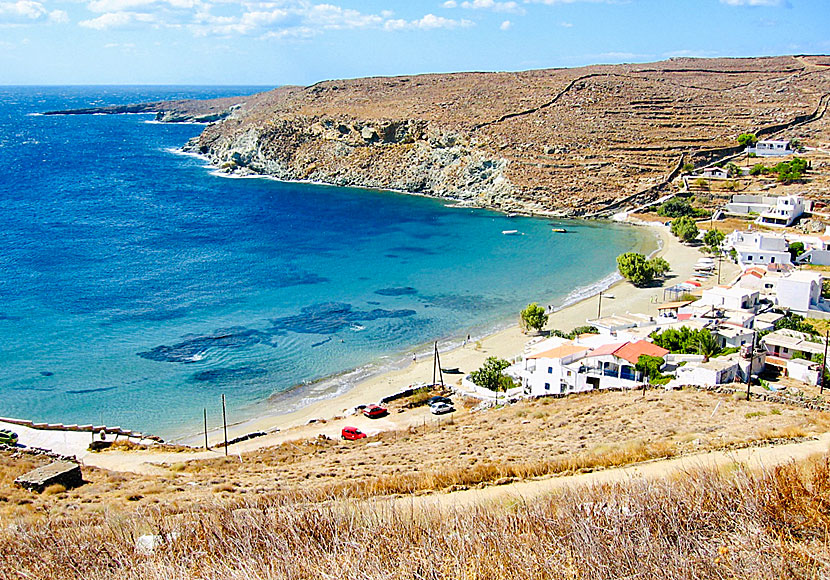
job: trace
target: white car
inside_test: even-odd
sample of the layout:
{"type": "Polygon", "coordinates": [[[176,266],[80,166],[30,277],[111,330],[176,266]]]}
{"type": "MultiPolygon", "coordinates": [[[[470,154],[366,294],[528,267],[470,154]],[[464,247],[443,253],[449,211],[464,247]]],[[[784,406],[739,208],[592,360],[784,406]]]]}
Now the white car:
{"type": "Polygon", "coordinates": [[[453,406],[444,402],[434,402],[431,406],[430,404],[430,409],[433,414],[437,415],[454,412],[455,410],[453,406]]]}

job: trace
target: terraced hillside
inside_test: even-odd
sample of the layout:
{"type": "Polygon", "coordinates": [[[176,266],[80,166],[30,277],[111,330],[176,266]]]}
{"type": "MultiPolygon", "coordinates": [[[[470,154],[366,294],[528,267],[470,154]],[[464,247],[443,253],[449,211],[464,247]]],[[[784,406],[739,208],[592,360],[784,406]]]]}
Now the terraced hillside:
{"type": "Polygon", "coordinates": [[[503,209],[579,215],[622,208],[659,195],[659,188],[683,162],[703,164],[734,149],[737,134],[748,132],[826,139],[826,124],[821,122],[830,96],[830,56],[792,56],[743,59],[674,59],[658,63],[528,71],[513,73],[466,73],[327,81],[308,87],[285,87],[251,98],[221,122],[211,125],[188,146],[229,171],[263,173],[286,179],[306,179],[335,184],[398,189],[503,209]]]}

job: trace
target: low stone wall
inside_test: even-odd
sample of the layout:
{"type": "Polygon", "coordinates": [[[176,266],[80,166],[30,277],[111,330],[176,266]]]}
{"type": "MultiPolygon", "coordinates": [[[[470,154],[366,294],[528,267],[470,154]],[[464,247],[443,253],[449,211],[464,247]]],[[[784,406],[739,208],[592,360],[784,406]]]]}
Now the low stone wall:
{"type": "Polygon", "coordinates": [[[144,434],[140,432],[124,429],[120,427],[109,427],[105,425],[95,426],[90,424],[84,425],[71,424],[67,425],[60,423],[51,424],[47,423],[35,423],[29,420],[0,417],[0,422],[18,425],[34,429],[62,431],[83,432],[88,432],[98,434],[101,432],[133,438],[152,440],[163,444],[163,439],[157,436],[144,434]]]}

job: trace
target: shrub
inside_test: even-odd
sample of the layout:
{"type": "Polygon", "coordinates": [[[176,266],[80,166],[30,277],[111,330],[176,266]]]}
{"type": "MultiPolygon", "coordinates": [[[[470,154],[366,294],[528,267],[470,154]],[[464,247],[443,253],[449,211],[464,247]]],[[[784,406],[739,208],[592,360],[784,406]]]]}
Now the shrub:
{"type": "Polygon", "coordinates": [[[671,228],[671,232],[683,242],[689,242],[695,239],[699,234],[699,230],[696,224],[692,218],[687,216],[683,216],[672,221],[671,228]]]}
{"type": "Polygon", "coordinates": [[[617,259],[618,270],[622,276],[636,286],[640,287],[648,285],[654,279],[654,269],[647,261],[643,254],[628,252],[618,256],[617,259]]]}
{"type": "Polygon", "coordinates": [[[738,136],[737,140],[738,144],[745,147],[752,146],[756,144],[758,140],[757,136],[753,133],[743,133],[738,136]]]}
{"type": "Polygon", "coordinates": [[[548,320],[548,316],[545,312],[545,309],[534,302],[530,304],[520,312],[520,318],[523,326],[538,332],[544,327],[548,320]]]}

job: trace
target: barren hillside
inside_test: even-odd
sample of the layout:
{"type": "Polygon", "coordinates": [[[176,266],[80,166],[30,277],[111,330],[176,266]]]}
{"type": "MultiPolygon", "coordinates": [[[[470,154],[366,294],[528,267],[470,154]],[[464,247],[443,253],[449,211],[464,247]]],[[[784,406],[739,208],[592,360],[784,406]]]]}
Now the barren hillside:
{"type": "Polygon", "coordinates": [[[528,71],[513,73],[464,73],[327,81],[307,87],[285,87],[251,98],[223,121],[209,126],[188,148],[204,153],[228,171],[251,171],[288,179],[305,179],[335,184],[397,189],[498,208],[583,215],[657,196],[653,186],[662,184],[682,160],[700,165],[734,147],[736,136],[742,132],[775,133],[827,140],[822,119],[830,94],[830,57],[804,56],[742,59],[674,59],[658,63],[528,71]]]}

